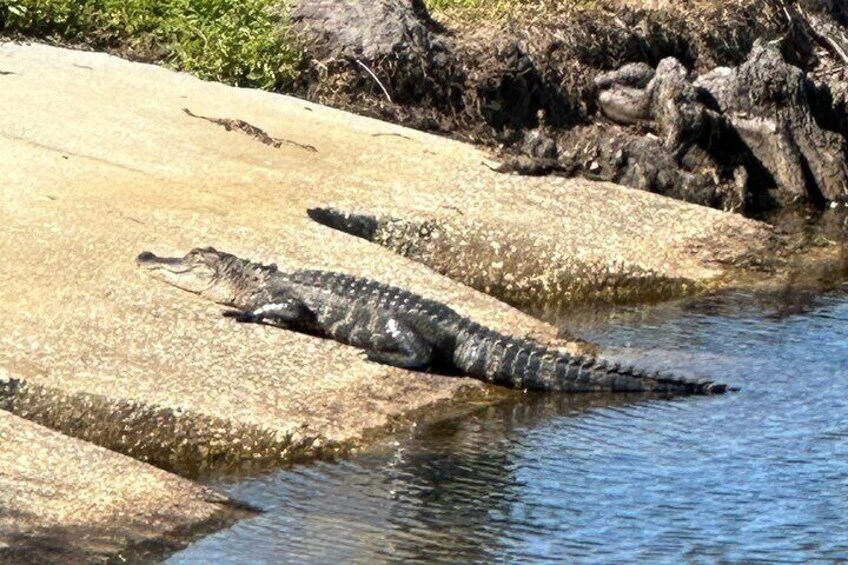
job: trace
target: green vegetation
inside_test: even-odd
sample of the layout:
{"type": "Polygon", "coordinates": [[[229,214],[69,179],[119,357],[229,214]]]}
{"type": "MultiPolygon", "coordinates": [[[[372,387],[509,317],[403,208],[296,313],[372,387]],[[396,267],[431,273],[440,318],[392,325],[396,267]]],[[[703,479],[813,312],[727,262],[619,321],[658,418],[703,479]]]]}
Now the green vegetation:
{"type": "MultiPolygon", "coordinates": [[[[9,11],[8,31],[17,35],[69,45],[110,51],[129,58],[160,63],[192,73],[202,78],[236,85],[280,91],[287,91],[303,71],[304,56],[296,41],[287,30],[287,0],[0,0],[0,6],[5,4],[9,11]]],[[[425,0],[433,12],[458,24],[484,20],[492,22],[503,21],[519,15],[527,18],[558,5],[583,5],[593,0],[425,0]]]]}
{"type": "Polygon", "coordinates": [[[280,90],[297,77],[303,59],[300,51],[286,34],[286,5],[278,0],[11,0],[8,4],[10,12],[9,31],[30,37],[109,50],[143,60],[164,62],[172,67],[190,72],[200,77],[237,85],[280,90]]]}
{"type": "Polygon", "coordinates": [[[496,10],[505,5],[509,5],[520,4],[515,0],[427,0],[426,3],[429,9],[437,11],[472,9],[485,9],[496,10]]]}
{"type": "Polygon", "coordinates": [[[530,5],[534,8],[547,2],[538,0],[534,1],[506,0],[426,0],[426,4],[430,10],[437,14],[441,13],[458,20],[468,20],[472,21],[480,19],[499,20],[514,15],[530,5]]]}
{"type": "Polygon", "coordinates": [[[595,7],[601,0],[425,0],[428,7],[433,13],[444,16],[460,24],[484,21],[493,22],[502,22],[508,20],[531,21],[535,18],[557,13],[567,9],[595,7]]]}

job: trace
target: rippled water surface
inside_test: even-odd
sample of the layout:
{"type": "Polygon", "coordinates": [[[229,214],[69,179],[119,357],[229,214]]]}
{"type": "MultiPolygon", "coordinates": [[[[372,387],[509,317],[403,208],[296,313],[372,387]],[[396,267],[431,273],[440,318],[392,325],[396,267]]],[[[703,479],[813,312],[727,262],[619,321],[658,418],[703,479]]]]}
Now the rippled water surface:
{"type": "Polygon", "coordinates": [[[532,395],[446,423],[422,428],[377,452],[335,464],[321,463],[221,486],[228,493],[267,512],[200,541],[170,559],[167,563],[394,562],[417,560],[448,562],[622,562],[667,563],[846,562],[848,551],[848,294],[836,294],[787,305],[764,302],[744,294],[617,313],[600,324],[582,324],[580,333],[609,347],[619,356],[645,364],[711,375],[743,387],[740,393],[714,398],[649,399],[532,395]]]}

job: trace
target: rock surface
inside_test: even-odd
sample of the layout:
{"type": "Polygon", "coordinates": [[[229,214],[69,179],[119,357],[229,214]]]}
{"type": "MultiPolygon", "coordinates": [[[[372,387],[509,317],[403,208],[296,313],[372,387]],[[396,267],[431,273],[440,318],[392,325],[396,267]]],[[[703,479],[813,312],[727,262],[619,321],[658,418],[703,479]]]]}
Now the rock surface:
{"type": "Polygon", "coordinates": [[[306,208],[333,202],[395,217],[435,219],[450,227],[449,236],[432,248],[433,265],[460,279],[509,289],[517,299],[567,283],[581,292],[633,286],[650,273],[653,280],[679,280],[691,286],[725,274],[727,265],[767,252],[771,233],[764,224],[609,184],[497,174],[484,164],[485,154],[470,146],[273,94],[231,88],[103,55],[8,43],[0,45],[0,67],[15,73],[1,77],[6,107],[0,118],[0,223],[0,250],[9,269],[1,270],[0,367],[7,369],[0,392],[8,409],[86,439],[190,475],[312,453],[352,442],[407,415],[481,386],[474,381],[408,372],[366,362],[359,351],[328,340],[267,327],[238,325],[221,318],[219,308],[182,291],[154,282],[136,269],[134,259],[141,250],[174,255],[204,244],[286,268],[324,268],[369,276],[442,301],[496,329],[558,343],[555,329],[495,300],[374,245],[318,225],[307,218],[306,208]]]}
{"type": "Polygon", "coordinates": [[[787,64],[777,46],[757,42],[745,63],[736,68],[718,67],[691,82],[688,71],[675,58],[662,59],[655,72],[635,63],[596,77],[597,103],[604,116],[623,127],[602,128],[595,125],[585,126],[570,134],[570,138],[591,140],[586,151],[565,154],[568,171],[588,170],[587,163],[596,163],[596,174],[626,185],[706,205],[750,212],[760,212],[778,202],[786,203],[801,199],[820,206],[848,198],[848,141],[835,124],[829,129],[821,115],[828,113],[827,93],[818,92],[800,69],[787,64]]]}
{"type": "Polygon", "coordinates": [[[303,35],[307,40],[312,55],[324,60],[343,57],[356,58],[371,62],[387,57],[400,57],[413,52],[427,52],[431,43],[430,33],[420,16],[423,7],[410,0],[381,0],[365,3],[341,2],[337,0],[300,0],[292,3],[290,21],[296,32],[303,35]]]}
{"type": "Polygon", "coordinates": [[[153,467],[81,441],[72,439],[0,410],[0,563],[11,565],[42,563],[59,563],[70,565],[123,561],[141,554],[151,557],[184,546],[193,533],[198,534],[215,525],[219,527],[235,517],[234,511],[221,495],[153,467]]]}
{"type": "Polygon", "coordinates": [[[695,85],[708,93],[720,111],[753,154],[773,176],[779,190],[791,195],[802,196],[820,204],[826,201],[842,202],[848,198],[848,141],[839,133],[822,128],[817,122],[810,99],[812,90],[801,70],[786,63],[777,46],[758,43],[744,64],[733,70],[722,69],[706,76],[695,85]]]}
{"type": "Polygon", "coordinates": [[[457,73],[444,36],[437,32],[439,27],[430,17],[422,0],[379,0],[371,2],[347,2],[336,0],[297,0],[292,3],[289,21],[293,32],[302,39],[312,62],[308,92],[310,98],[320,101],[325,97],[335,97],[341,90],[356,93],[369,90],[377,97],[378,105],[398,103],[424,107],[431,105],[438,107],[449,106],[453,94],[452,77],[457,73]]]}

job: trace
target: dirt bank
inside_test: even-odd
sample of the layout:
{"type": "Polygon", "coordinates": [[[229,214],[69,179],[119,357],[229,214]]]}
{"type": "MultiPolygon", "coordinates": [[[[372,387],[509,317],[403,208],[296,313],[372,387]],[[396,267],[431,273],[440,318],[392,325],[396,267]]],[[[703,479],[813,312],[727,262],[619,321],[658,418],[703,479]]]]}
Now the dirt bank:
{"type": "Polygon", "coordinates": [[[639,2],[605,1],[581,8],[571,3],[543,3],[527,6],[498,21],[431,15],[420,1],[394,0],[355,6],[320,0],[295,1],[290,20],[306,43],[311,69],[300,82],[300,91],[312,100],[499,148],[506,173],[578,175],[611,181],[713,207],[758,215],[802,201],[819,210],[848,197],[846,86],[848,75],[848,9],[843,2],[754,0],[659,3],[655,10],[639,2]],[[625,65],[642,69],[641,74],[611,73],[625,65]]]}

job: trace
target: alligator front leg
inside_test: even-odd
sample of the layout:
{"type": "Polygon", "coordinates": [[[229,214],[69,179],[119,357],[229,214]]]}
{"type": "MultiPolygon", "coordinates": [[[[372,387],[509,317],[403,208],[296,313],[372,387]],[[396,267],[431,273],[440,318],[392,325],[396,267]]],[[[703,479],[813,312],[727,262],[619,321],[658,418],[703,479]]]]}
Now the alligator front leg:
{"type": "Polygon", "coordinates": [[[294,324],[302,326],[309,326],[315,319],[314,314],[302,301],[288,297],[281,300],[266,304],[252,310],[235,310],[223,312],[223,316],[232,318],[241,323],[261,323],[266,320],[283,324],[294,324]]]}

